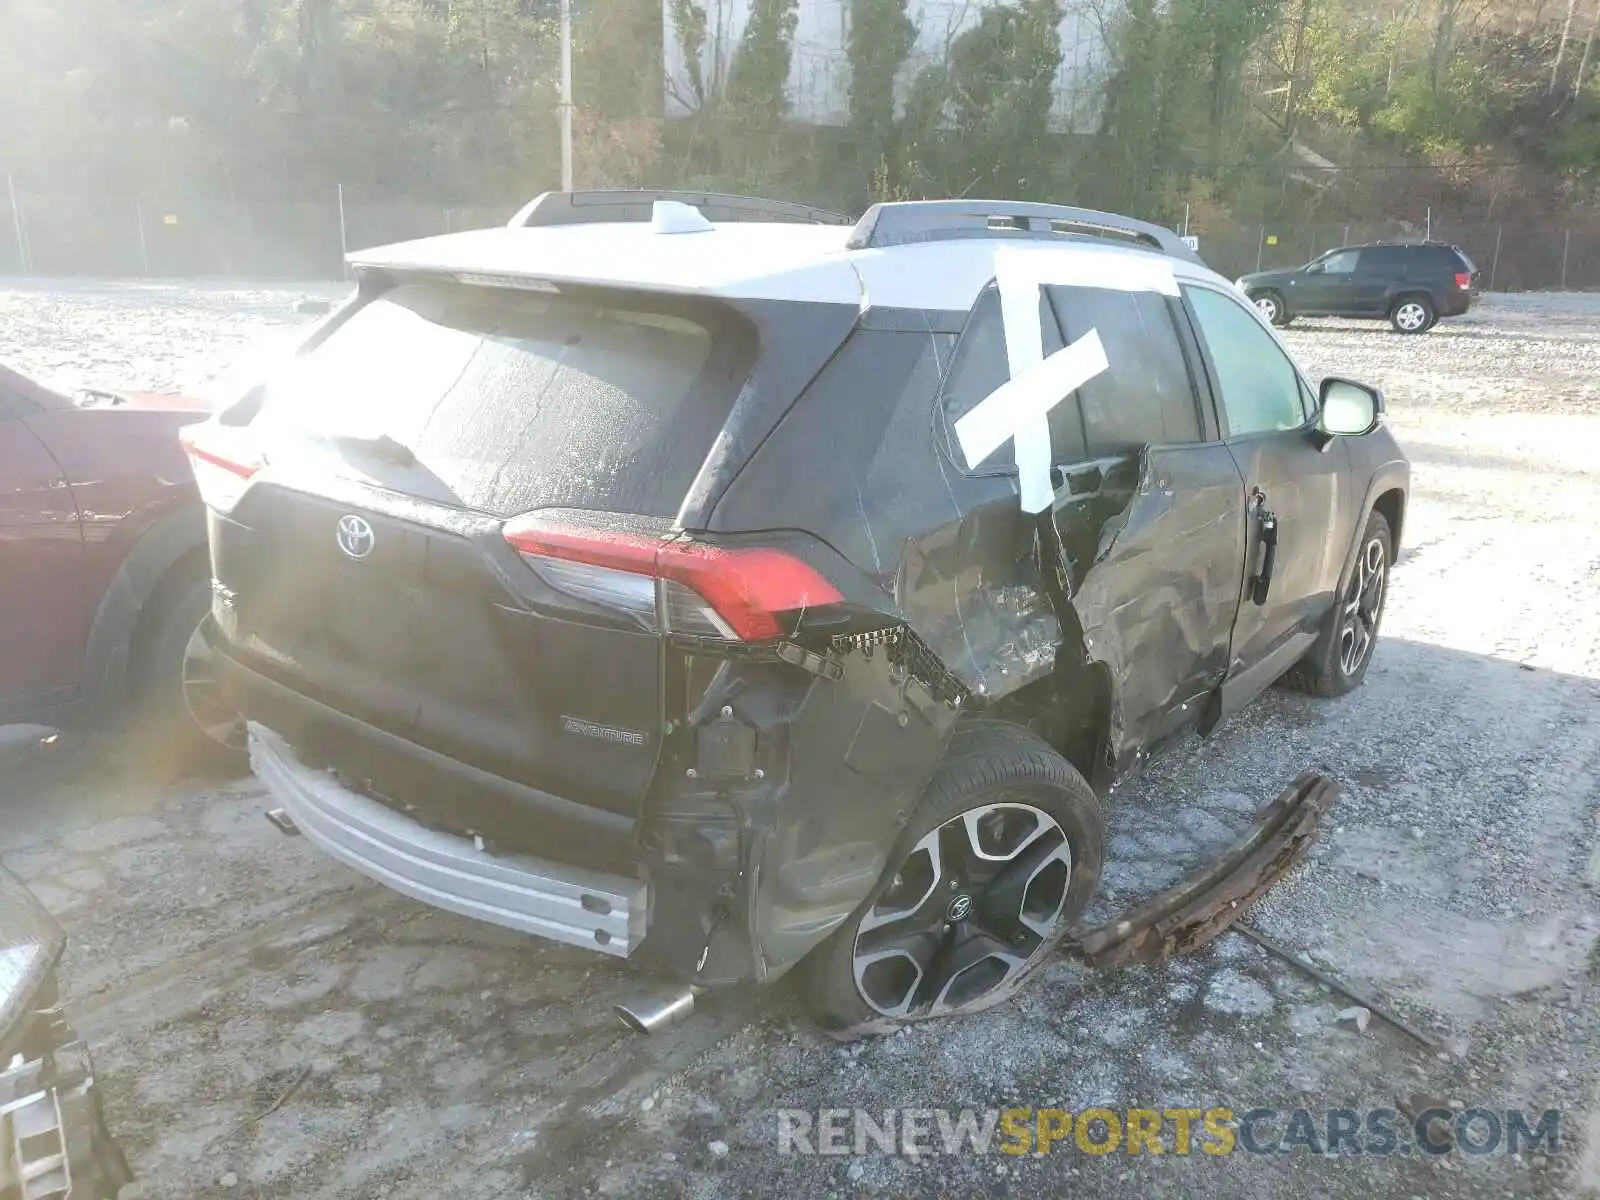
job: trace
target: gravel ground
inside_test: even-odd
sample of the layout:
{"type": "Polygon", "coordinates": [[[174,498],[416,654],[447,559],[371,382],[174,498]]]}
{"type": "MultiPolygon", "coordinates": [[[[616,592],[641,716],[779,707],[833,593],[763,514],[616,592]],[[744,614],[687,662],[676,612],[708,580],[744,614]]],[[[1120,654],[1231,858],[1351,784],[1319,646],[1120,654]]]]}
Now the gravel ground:
{"type": "MultiPolygon", "coordinates": [[[[1600,296],[1497,297],[1426,338],[1402,339],[1377,326],[1302,322],[1287,337],[1311,372],[1348,374],[1386,387],[1392,423],[1415,464],[1414,492],[1381,645],[1364,688],[1333,703],[1273,691],[1206,741],[1178,744],[1115,794],[1105,912],[1173,880],[1308,766],[1332,773],[1344,794],[1311,858],[1257,910],[1260,927],[1386,1004],[1440,1043],[1435,1054],[1376,1019],[1363,1033],[1334,1021],[1348,1002],[1236,934],[1165,967],[1096,974],[1068,960],[1049,965],[1012,1006],[849,1049],[818,1035],[783,992],[716,997],[686,1023],[650,1040],[618,1032],[606,1010],[628,981],[619,966],[428,911],[368,884],[269,828],[251,780],[139,780],[85,751],[30,764],[0,783],[0,852],[72,930],[63,979],[72,1016],[96,1049],[113,1125],[156,1196],[958,1195],[1411,1196],[1567,1196],[1600,1190],[1600,827],[1600,529],[1600,296]],[[1085,1155],[1065,1143],[1049,1155],[780,1155],[777,1109],[1010,1107],[1387,1108],[1415,1092],[1469,1107],[1561,1109],[1562,1149],[1553,1155],[1085,1155]]],[[[342,289],[54,284],[0,286],[0,355],[68,384],[199,387],[290,334],[297,300],[342,289]]]]}

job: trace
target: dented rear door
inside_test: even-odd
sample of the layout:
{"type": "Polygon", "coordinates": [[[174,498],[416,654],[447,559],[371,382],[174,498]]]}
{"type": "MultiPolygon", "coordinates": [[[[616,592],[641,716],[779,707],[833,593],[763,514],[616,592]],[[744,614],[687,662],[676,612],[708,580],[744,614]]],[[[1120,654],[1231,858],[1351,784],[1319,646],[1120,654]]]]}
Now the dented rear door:
{"type": "Polygon", "coordinates": [[[1056,408],[1052,418],[1052,454],[1059,466],[1053,516],[1062,549],[1068,596],[1080,623],[1086,657],[1105,669],[1114,707],[1110,750],[1122,767],[1138,750],[1194,721],[1226,672],[1245,565],[1245,490],[1235,461],[1218,439],[1214,415],[1202,402],[1197,357],[1172,299],[1158,292],[1086,287],[1046,287],[1047,298],[1065,343],[1095,335],[1103,346],[1108,367],[1056,408]]]}

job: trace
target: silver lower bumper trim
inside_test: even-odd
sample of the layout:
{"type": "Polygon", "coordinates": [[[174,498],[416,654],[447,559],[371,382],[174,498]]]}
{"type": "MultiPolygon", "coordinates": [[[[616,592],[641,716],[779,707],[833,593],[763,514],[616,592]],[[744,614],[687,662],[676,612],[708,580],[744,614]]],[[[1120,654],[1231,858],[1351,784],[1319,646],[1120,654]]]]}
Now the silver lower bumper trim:
{"type": "Polygon", "coordinates": [[[648,924],[648,886],[642,881],[520,855],[492,855],[478,849],[471,840],[433,830],[339,783],[330,773],[305,766],[278,735],[253,721],[248,727],[251,768],[305,836],[327,854],[388,887],[434,907],[556,941],[626,958],[642,939],[648,924]]]}

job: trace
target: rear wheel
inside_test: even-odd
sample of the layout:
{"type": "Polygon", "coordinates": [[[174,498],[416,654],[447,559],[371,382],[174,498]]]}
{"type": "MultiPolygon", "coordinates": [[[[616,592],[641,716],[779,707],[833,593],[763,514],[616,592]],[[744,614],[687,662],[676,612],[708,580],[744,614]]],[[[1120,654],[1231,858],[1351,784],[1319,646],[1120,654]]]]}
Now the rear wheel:
{"type": "Polygon", "coordinates": [[[1391,310],[1390,317],[1392,327],[1398,332],[1405,334],[1419,334],[1429,331],[1436,322],[1436,312],[1430,300],[1424,296],[1407,296],[1398,300],[1391,310]]]}
{"type": "Polygon", "coordinates": [[[1268,290],[1255,293],[1249,298],[1264,318],[1274,326],[1283,327],[1288,325],[1292,320],[1282,296],[1277,292],[1268,290]]]}
{"type": "Polygon", "coordinates": [[[997,722],[973,721],[958,733],[892,852],[883,876],[864,904],[800,966],[797,978],[809,1008],[833,1035],[846,1038],[887,1031],[905,1023],[976,1012],[1004,1001],[1047,957],[1090,900],[1099,877],[1103,854],[1103,817],[1093,790],[1067,761],[1029,731],[997,722]]]}
{"type": "Polygon", "coordinates": [[[1326,697],[1343,695],[1357,688],[1364,678],[1371,661],[1386,600],[1389,569],[1392,558],[1392,538],[1386,518],[1376,510],[1368,517],[1352,577],[1343,596],[1330,612],[1320,636],[1304,659],[1285,676],[1285,682],[1298,690],[1326,697]]]}
{"type": "Polygon", "coordinates": [[[242,720],[222,696],[213,656],[200,631],[211,607],[211,593],[209,577],[190,581],[150,615],[156,623],[147,651],[135,701],[137,723],[152,752],[170,762],[222,766],[243,764],[244,732],[242,720]]]}

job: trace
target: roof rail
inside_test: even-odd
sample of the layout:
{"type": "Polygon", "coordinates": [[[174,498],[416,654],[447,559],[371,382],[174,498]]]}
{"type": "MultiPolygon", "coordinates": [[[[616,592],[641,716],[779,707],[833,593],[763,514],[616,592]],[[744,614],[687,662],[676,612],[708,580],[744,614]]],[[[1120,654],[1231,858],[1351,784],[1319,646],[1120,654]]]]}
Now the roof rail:
{"type": "Polygon", "coordinates": [[[1147,247],[1194,263],[1202,261],[1172,230],[1128,217],[1087,209],[1042,203],[981,200],[942,200],[874,204],[860,219],[846,246],[853,250],[931,241],[1002,237],[1043,238],[1066,236],[1101,238],[1147,247]]]}
{"type": "Polygon", "coordinates": [[[655,201],[675,201],[696,207],[712,222],[764,221],[832,225],[851,225],[853,217],[806,205],[770,199],[704,192],[636,189],[601,189],[584,191],[542,193],[529,202],[508,222],[509,228],[555,226],[608,222],[650,222],[655,201]]]}

